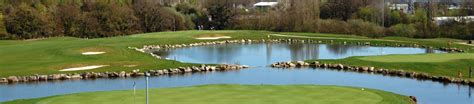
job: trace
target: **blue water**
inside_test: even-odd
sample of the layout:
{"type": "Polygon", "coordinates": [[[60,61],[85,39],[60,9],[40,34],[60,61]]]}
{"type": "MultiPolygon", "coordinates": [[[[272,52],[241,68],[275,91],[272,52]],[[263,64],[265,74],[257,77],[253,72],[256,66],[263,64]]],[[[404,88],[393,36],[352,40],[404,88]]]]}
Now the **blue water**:
{"type": "MultiPolygon", "coordinates": [[[[440,53],[440,51],[436,51],[417,48],[402,48],[334,45],[302,44],[241,44],[239,45],[230,45],[208,46],[185,48],[175,49],[157,52],[164,57],[175,59],[185,62],[206,63],[236,63],[253,66],[253,68],[238,71],[197,73],[168,76],[151,77],[150,79],[152,88],[160,88],[190,86],[209,84],[268,84],[277,85],[300,84],[332,85],[349,86],[379,89],[405,95],[416,96],[421,104],[473,104],[474,100],[470,95],[474,94],[468,86],[452,84],[445,84],[429,81],[421,81],[408,78],[403,78],[364,73],[337,71],[322,69],[302,68],[304,69],[275,69],[266,66],[274,62],[294,60],[315,59],[337,59],[352,56],[380,55],[391,54],[410,54],[435,53],[440,53]]],[[[4,101],[17,99],[41,97],[82,92],[117,90],[128,90],[133,89],[132,84],[137,81],[137,88],[140,89],[144,88],[144,78],[129,78],[125,79],[108,79],[49,82],[26,84],[4,85],[0,85],[0,101],[4,101]]]]}

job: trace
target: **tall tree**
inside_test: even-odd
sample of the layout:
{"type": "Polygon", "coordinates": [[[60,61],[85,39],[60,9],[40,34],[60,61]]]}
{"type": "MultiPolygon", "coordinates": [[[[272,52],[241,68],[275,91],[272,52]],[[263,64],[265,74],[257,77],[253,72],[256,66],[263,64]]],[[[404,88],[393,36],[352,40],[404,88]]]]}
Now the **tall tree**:
{"type": "Polygon", "coordinates": [[[364,7],[373,3],[375,3],[374,0],[329,0],[324,3],[323,4],[321,8],[321,18],[326,19],[336,19],[347,20],[351,18],[352,14],[356,12],[360,7],[364,7]]]}
{"type": "MultiPolygon", "coordinates": [[[[24,39],[35,38],[46,37],[50,36],[55,35],[53,31],[54,23],[50,23],[52,22],[51,15],[47,12],[49,11],[40,11],[35,8],[32,7],[26,3],[23,3],[16,7],[12,7],[9,12],[6,13],[5,20],[6,28],[8,33],[13,34],[17,36],[17,38],[24,39]]],[[[38,6],[42,8],[41,4],[38,6]]]]}
{"type": "Polygon", "coordinates": [[[82,22],[83,16],[79,5],[75,3],[65,3],[59,5],[55,15],[56,15],[56,19],[57,25],[56,29],[60,30],[64,30],[60,33],[70,36],[81,37],[82,34],[81,33],[80,29],[82,22]]]}
{"type": "Polygon", "coordinates": [[[206,3],[207,14],[209,19],[208,19],[210,24],[209,28],[214,29],[221,30],[231,26],[231,23],[236,15],[236,12],[235,12],[233,7],[231,7],[235,4],[231,1],[233,0],[208,0],[207,5],[206,3]]]}

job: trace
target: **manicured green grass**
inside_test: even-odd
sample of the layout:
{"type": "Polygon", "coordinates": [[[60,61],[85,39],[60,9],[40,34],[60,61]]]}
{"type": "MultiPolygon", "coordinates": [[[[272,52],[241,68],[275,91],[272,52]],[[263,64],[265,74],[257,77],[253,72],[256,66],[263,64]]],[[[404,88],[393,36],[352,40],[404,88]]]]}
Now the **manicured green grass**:
{"type": "Polygon", "coordinates": [[[412,62],[417,63],[415,62],[422,63],[427,63],[442,62],[446,62],[460,60],[467,59],[465,60],[474,59],[474,54],[472,53],[459,53],[457,54],[429,54],[409,55],[388,55],[372,57],[364,57],[358,58],[358,59],[366,61],[383,62],[391,62],[389,63],[400,62],[408,63],[412,62]]]}
{"type": "Polygon", "coordinates": [[[164,32],[158,33],[140,34],[129,36],[94,39],[83,39],[67,37],[50,38],[39,40],[28,40],[20,41],[4,40],[0,41],[0,76],[19,75],[47,74],[62,73],[69,73],[67,72],[59,72],[60,69],[94,65],[110,65],[110,66],[89,71],[103,72],[104,71],[128,71],[136,69],[148,70],[153,69],[161,69],[182,66],[188,66],[193,64],[180,63],[178,62],[156,59],[147,54],[144,54],[128,48],[129,46],[136,47],[141,47],[145,45],[192,43],[202,41],[210,41],[208,40],[197,40],[193,38],[194,35],[209,34],[224,34],[229,35],[237,39],[247,37],[257,37],[257,35],[265,33],[266,32],[257,32],[260,34],[255,34],[256,31],[241,31],[237,32],[233,31],[182,31],[180,32],[164,32]],[[100,55],[85,56],[80,53],[89,51],[103,51],[108,53],[100,55]],[[128,65],[137,65],[137,67],[125,67],[128,65]]]}
{"type": "MultiPolygon", "coordinates": [[[[136,69],[146,70],[170,68],[174,67],[195,65],[196,64],[182,63],[173,61],[156,59],[147,54],[144,54],[126,47],[141,47],[145,45],[170,44],[180,44],[200,42],[211,41],[218,41],[216,40],[198,40],[194,37],[207,36],[231,36],[231,39],[220,39],[223,40],[246,39],[267,39],[268,34],[278,34],[294,36],[305,36],[303,37],[271,36],[271,38],[286,39],[286,38],[319,40],[324,41],[333,40],[334,43],[351,42],[370,42],[376,44],[388,44],[393,43],[429,45],[436,47],[446,47],[448,40],[444,39],[435,39],[425,40],[394,37],[390,37],[379,39],[372,39],[365,37],[349,35],[322,34],[316,33],[295,33],[287,32],[283,33],[263,31],[241,30],[227,30],[223,31],[189,31],[167,32],[150,33],[108,38],[88,39],[84,39],[68,37],[62,37],[34,40],[0,40],[0,77],[5,77],[15,75],[53,74],[62,73],[79,73],[85,71],[69,72],[60,72],[61,69],[94,65],[111,65],[100,69],[87,70],[96,72],[115,71],[128,71],[136,69]],[[100,55],[85,56],[80,53],[88,51],[104,51],[108,53],[100,55]],[[136,67],[128,67],[126,66],[136,65],[136,67]],[[315,38],[306,38],[308,37],[317,37],[315,38]]],[[[472,46],[453,44],[452,47],[462,48],[472,52],[472,46]]],[[[413,68],[418,66],[409,66],[413,68]]]]}
{"type": "Polygon", "coordinates": [[[457,54],[428,54],[406,55],[396,55],[374,56],[350,57],[345,59],[329,60],[317,60],[324,63],[343,64],[347,65],[364,66],[373,66],[377,68],[384,68],[389,69],[410,71],[427,73],[433,75],[439,76],[443,76],[458,77],[458,72],[461,72],[463,74],[463,78],[469,79],[469,67],[474,67],[474,53],[459,53],[457,54]]]}
{"type": "MultiPolygon", "coordinates": [[[[150,90],[150,104],[342,104],[406,104],[410,103],[408,97],[392,93],[377,90],[347,87],[327,86],[295,85],[276,86],[272,85],[204,85],[206,86],[201,86],[177,88],[155,89],[150,90]]],[[[133,91],[127,90],[129,91],[117,91],[99,92],[83,93],[42,98],[34,99],[20,100],[5,102],[5,104],[98,104],[141,104],[145,103],[145,97],[143,89],[138,91],[135,99],[133,96],[133,91]]]]}

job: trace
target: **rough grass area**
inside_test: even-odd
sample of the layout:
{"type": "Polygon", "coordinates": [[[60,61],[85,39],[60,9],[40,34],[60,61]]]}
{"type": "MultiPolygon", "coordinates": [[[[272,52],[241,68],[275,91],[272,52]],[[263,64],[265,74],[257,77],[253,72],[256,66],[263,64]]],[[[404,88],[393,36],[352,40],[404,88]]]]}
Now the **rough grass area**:
{"type": "MultiPolygon", "coordinates": [[[[298,39],[308,39],[326,41],[332,40],[334,44],[341,44],[344,42],[370,42],[376,44],[395,44],[393,43],[429,45],[436,47],[446,47],[449,41],[461,41],[459,40],[436,39],[422,40],[406,38],[391,37],[379,39],[372,39],[365,37],[346,35],[325,34],[313,33],[285,33],[262,31],[240,30],[227,30],[223,31],[188,31],[166,32],[139,34],[118,37],[91,39],[84,39],[68,37],[60,37],[43,39],[29,40],[0,40],[0,77],[5,77],[13,75],[55,74],[60,73],[79,73],[84,71],[70,72],[60,72],[59,70],[67,68],[79,67],[95,65],[110,65],[110,66],[86,71],[104,72],[107,71],[130,71],[136,69],[146,70],[170,68],[181,66],[189,66],[195,64],[181,63],[173,61],[155,59],[149,55],[138,52],[134,50],[128,49],[129,46],[134,47],[141,47],[145,45],[172,44],[180,44],[211,41],[219,41],[217,40],[201,40],[195,39],[195,37],[206,36],[212,36],[216,34],[220,34],[232,37],[232,39],[218,39],[221,40],[247,39],[268,39],[267,35],[274,34],[282,34],[282,36],[270,36],[270,38],[279,39],[285,39],[289,38],[298,39]],[[106,52],[105,54],[84,56],[81,53],[88,51],[97,51],[106,52]],[[288,37],[290,36],[303,36],[301,37],[288,37]]],[[[472,53],[472,46],[457,44],[453,44],[452,47],[462,48],[472,53]]],[[[449,68],[462,68],[468,65],[465,61],[461,61],[455,64],[464,66],[455,66],[449,68]]],[[[413,64],[403,68],[412,69],[419,66],[413,64]]]]}
{"type": "MultiPolygon", "coordinates": [[[[327,86],[295,85],[278,86],[270,85],[206,85],[204,86],[187,87],[177,88],[155,89],[150,90],[150,104],[343,104],[405,104],[410,103],[408,97],[392,93],[377,90],[347,87],[327,86]]],[[[127,91],[119,91],[97,92],[73,94],[34,99],[20,100],[6,102],[3,104],[94,104],[98,103],[105,104],[141,104],[145,103],[145,95],[143,90],[138,90],[136,98],[133,97],[133,91],[129,90],[127,91]]]]}

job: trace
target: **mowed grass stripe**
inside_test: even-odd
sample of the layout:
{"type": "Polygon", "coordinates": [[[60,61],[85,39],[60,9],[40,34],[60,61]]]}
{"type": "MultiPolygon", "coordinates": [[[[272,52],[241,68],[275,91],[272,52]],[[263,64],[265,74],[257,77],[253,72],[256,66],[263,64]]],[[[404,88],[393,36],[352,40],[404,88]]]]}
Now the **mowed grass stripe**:
{"type": "MultiPolygon", "coordinates": [[[[204,86],[199,86],[178,88],[152,89],[150,92],[150,103],[155,104],[332,104],[336,103],[353,104],[405,104],[409,103],[409,99],[405,96],[377,90],[356,88],[348,87],[326,86],[298,85],[274,86],[276,85],[206,85],[204,86]]],[[[119,91],[99,92],[83,93],[34,99],[5,102],[5,104],[21,104],[25,103],[34,104],[82,104],[86,103],[117,104],[125,104],[144,103],[145,100],[144,91],[140,89],[135,99],[133,96],[133,91],[119,91]]]]}

